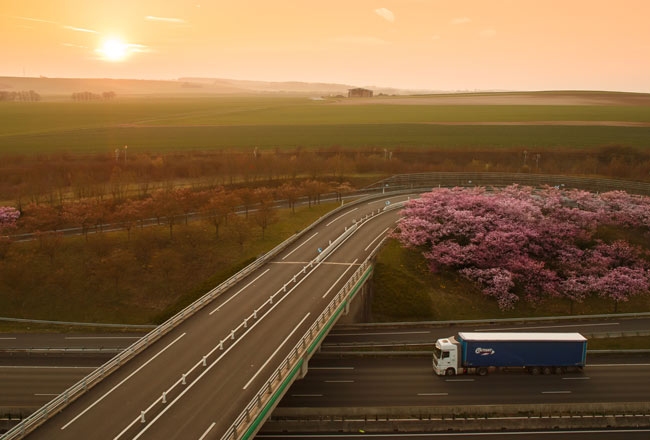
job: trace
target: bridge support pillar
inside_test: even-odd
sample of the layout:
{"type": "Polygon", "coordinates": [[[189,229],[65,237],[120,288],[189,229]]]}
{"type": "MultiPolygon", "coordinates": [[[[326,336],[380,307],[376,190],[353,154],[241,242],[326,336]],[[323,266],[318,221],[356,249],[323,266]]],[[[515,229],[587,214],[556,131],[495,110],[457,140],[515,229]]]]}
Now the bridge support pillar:
{"type": "Polygon", "coordinates": [[[303,379],[306,375],[308,372],[308,358],[304,357],[303,362],[300,369],[300,373],[298,379],[303,379]]]}

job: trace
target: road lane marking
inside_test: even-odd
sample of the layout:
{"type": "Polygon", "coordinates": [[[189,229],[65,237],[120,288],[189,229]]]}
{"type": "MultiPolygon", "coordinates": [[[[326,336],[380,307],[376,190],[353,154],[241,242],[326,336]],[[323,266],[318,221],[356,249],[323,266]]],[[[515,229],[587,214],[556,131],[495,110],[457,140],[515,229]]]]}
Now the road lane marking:
{"type": "Polygon", "coordinates": [[[528,329],[535,329],[554,328],[577,327],[602,326],[606,326],[619,325],[621,324],[617,322],[618,323],[607,323],[585,324],[558,325],[550,326],[545,326],[523,327],[501,328],[478,329],[474,331],[488,331],[486,332],[495,331],[511,330],[528,329]]]}
{"type": "Polygon", "coordinates": [[[143,368],[155,359],[184,336],[187,334],[183,333],[161,350],[155,355],[124,379],[117,384],[92,404],[85,409],[61,428],[63,430],[96,405],[115,390],[125,382],[137,373],[143,368]]]}
{"type": "Polygon", "coordinates": [[[271,360],[304,322],[310,314],[309,311],[304,317],[294,328],[290,333],[284,340],[271,355],[267,360],[258,370],[245,385],[243,388],[245,390],[252,382],[261,372],[268,364],[271,360]]]}
{"type": "Polygon", "coordinates": [[[430,334],[430,331],[411,331],[409,332],[386,332],[364,333],[330,333],[329,337],[330,336],[364,336],[385,335],[394,335],[417,334],[430,334]]]}
{"type": "Polygon", "coordinates": [[[323,299],[327,297],[327,296],[332,290],[335,286],[343,277],[354,265],[358,260],[358,258],[353,261],[353,262],[337,279],[325,293],[322,297],[323,299]]]}
{"type": "Polygon", "coordinates": [[[70,340],[75,340],[96,339],[139,339],[143,336],[134,336],[130,337],[66,337],[63,339],[70,340]]]}
{"type": "Polygon", "coordinates": [[[322,382],[329,383],[354,383],[354,380],[325,380],[322,382]]]}
{"type": "Polygon", "coordinates": [[[57,396],[60,394],[54,393],[35,393],[34,396],[57,396]]]}
{"type": "Polygon", "coordinates": [[[0,337],[0,340],[15,340],[18,338],[14,337],[0,337]]]}
{"type": "Polygon", "coordinates": [[[354,370],[355,367],[308,367],[309,370],[354,370]]]}
{"type": "Polygon", "coordinates": [[[290,396],[295,397],[323,397],[323,394],[293,394],[290,396]]]}
{"type": "MultiPolygon", "coordinates": [[[[306,262],[296,261],[278,261],[276,262],[269,262],[269,264],[292,264],[307,265],[311,262],[307,261],[306,262]]],[[[322,264],[327,265],[341,265],[346,266],[355,265],[356,264],[353,263],[335,262],[325,262],[322,264]]],[[[357,263],[356,265],[359,266],[361,265],[361,263],[357,263]]]]}
{"type": "Polygon", "coordinates": [[[243,287],[233,295],[224,302],[209,313],[209,315],[211,315],[218,311],[229,302],[237,296],[244,290],[254,283],[255,282],[269,271],[271,270],[269,269],[268,269],[254,279],[243,287]]]}
{"type": "Polygon", "coordinates": [[[358,209],[358,207],[353,209],[352,209],[345,213],[337,217],[325,225],[326,227],[331,225],[331,224],[335,222],[341,218],[358,209]]]}
{"type": "Polygon", "coordinates": [[[368,251],[369,248],[379,239],[385,234],[385,232],[389,230],[388,226],[387,228],[382,231],[369,245],[364,248],[364,251],[368,251]]]}
{"type": "Polygon", "coordinates": [[[318,235],[318,232],[317,232],[311,236],[306,240],[286,255],[280,259],[284,260],[308,242],[317,235],[318,235]]]}
{"type": "Polygon", "coordinates": [[[216,422],[213,422],[207,429],[199,439],[199,440],[203,440],[205,439],[207,435],[210,431],[216,424],[216,422]]]}
{"type": "Polygon", "coordinates": [[[472,382],[476,380],[474,379],[447,379],[444,381],[449,382],[472,382]]]}
{"type": "Polygon", "coordinates": [[[591,378],[589,377],[563,377],[562,380],[588,380],[591,378]]]}
{"type": "Polygon", "coordinates": [[[563,390],[561,391],[546,391],[540,392],[543,394],[569,394],[572,392],[570,391],[563,390]]]}
{"type": "Polygon", "coordinates": [[[446,396],[449,394],[447,393],[417,393],[418,396],[446,396]]]}

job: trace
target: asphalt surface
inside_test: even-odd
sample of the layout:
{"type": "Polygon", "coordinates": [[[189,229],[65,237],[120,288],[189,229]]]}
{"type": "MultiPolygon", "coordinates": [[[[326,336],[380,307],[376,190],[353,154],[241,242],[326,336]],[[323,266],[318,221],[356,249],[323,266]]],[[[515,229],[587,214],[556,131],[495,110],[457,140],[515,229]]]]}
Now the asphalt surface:
{"type": "Polygon", "coordinates": [[[59,348],[76,349],[104,349],[125,348],[132,344],[138,339],[146,333],[140,332],[121,333],[4,333],[0,334],[0,351],[12,349],[41,349],[50,348],[55,349],[59,348]]]}
{"type": "Polygon", "coordinates": [[[487,439],[496,440],[544,440],[555,439],[588,440],[594,439],[601,440],[647,440],[650,436],[650,429],[635,429],[633,430],[594,430],[572,431],[562,430],[522,432],[474,433],[470,432],[462,433],[433,433],[411,434],[398,433],[392,434],[312,434],[308,433],[298,434],[260,434],[255,437],[260,440],[267,439],[271,440],[282,439],[307,439],[330,440],[344,440],[357,439],[361,440],[384,439],[432,440],[483,440],[487,439]]]}
{"type": "Polygon", "coordinates": [[[278,406],[289,407],[363,407],[406,406],[559,403],[582,402],[646,402],[650,393],[650,355],[627,356],[623,357],[599,356],[588,358],[588,364],[582,372],[567,373],[563,375],[532,376],[523,372],[494,373],[484,377],[473,375],[461,375],[452,377],[438,376],[433,373],[431,357],[375,357],[315,358],[310,361],[310,369],[305,378],[294,383],[278,406]]]}
{"type": "MultiPolygon", "coordinates": [[[[108,439],[174,439],[199,438],[212,426],[203,439],[219,439],[304,333],[313,323],[338,290],[379,241],[394,225],[399,216],[398,210],[381,214],[364,225],[320,264],[305,275],[299,274],[295,283],[290,280],[316,255],[318,248],[324,248],[350,225],[353,219],[385,206],[386,198],[352,206],[315,228],[269,263],[251,274],[108,377],[28,436],[32,439],[77,439],[81,438],[108,439]],[[228,338],[232,329],[238,327],[245,317],[262,306],[271,295],[281,290],[287,282],[287,292],[277,297],[272,306],[261,309],[258,318],[232,340],[228,338]],[[145,424],[140,422],[141,411],[147,411],[145,424]],[[162,405],[160,396],[166,391],[167,404],[162,405]],[[183,373],[187,373],[186,384],[180,383],[183,373]],[[218,348],[220,340],[225,340],[223,351],[218,348]],[[202,356],[206,356],[206,366],[202,365],[202,356]]],[[[405,200],[407,195],[389,198],[394,202],[405,200]]]]}

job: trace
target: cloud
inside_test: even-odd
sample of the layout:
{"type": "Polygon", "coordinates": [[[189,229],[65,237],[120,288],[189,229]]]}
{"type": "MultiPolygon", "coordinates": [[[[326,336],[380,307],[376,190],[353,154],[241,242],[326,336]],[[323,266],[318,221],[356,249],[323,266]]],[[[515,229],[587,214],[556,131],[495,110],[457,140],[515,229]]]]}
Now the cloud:
{"type": "Polygon", "coordinates": [[[63,46],[79,48],[83,48],[85,49],[89,48],[87,46],[79,45],[68,43],[62,43],[63,46]]]}
{"type": "Polygon", "coordinates": [[[176,18],[163,17],[151,16],[147,16],[146,15],[145,20],[152,21],[158,21],[172,23],[186,23],[186,21],[182,19],[176,18]]]}
{"type": "Polygon", "coordinates": [[[375,13],[386,20],[390,22],[394,22],[395,18],[393,12],[385,8],[379,8],[374,11],[375,13]]]}
{"type": "Polygon", "coordinates": [[[62,27],[69,30],[71,30],[81,32],[94,33],[98,33],[98,32],[93,30],[81,28],[66,25],[62,27]]]}
{"type": "Polygon", "coordinates": [[[341,37],[337,37],[330,39],[331,42],[338,43],[347,44],[370,45],[382,45],[389,44],[384,40],[376,37],[368,36],[345,36],[341,37]]]}
{"type": "Polygon", "coordinates": [[[29,21],[47,23],[52,24],[56,24],[56,25],[60,24],[60,23],[52,21],[40,19],[33,18],[20,16],[12,16],[12,18],[29,21]]]}
{"type": "Polygon", "coordinates": [[[464,24],[472,22],[472,20],[468,17],[459,17],[451,20],[451,24],[455,25],[464,24]]]}
{"type": "Polygon", "coordinates": [[[481,37],[485,38],[489,38],[494,37],[497,33],[497,31],[496,30],[492,28],[488,28],[483,30],[479,33],[481,37]]]}

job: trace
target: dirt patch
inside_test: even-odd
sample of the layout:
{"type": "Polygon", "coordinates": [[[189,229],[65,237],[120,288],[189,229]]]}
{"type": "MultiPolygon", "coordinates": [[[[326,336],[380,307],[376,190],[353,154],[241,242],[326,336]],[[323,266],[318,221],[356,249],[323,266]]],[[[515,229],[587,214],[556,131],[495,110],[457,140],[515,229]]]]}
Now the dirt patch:
{"type": "Polygon", "coordinates": [[[604,93],[584,93],[548,94],[542,93],[514,94],[502,93],[500,94],[481,94],[433,95],[418,97],[414,96],[406,97],[384,97],[344,99],[336,101],[331,105],[366,105],[370,104],[393,105],[565,105],[569,106],[580,105],[615,106],[650,106],[650,94],[604,93]]]}

